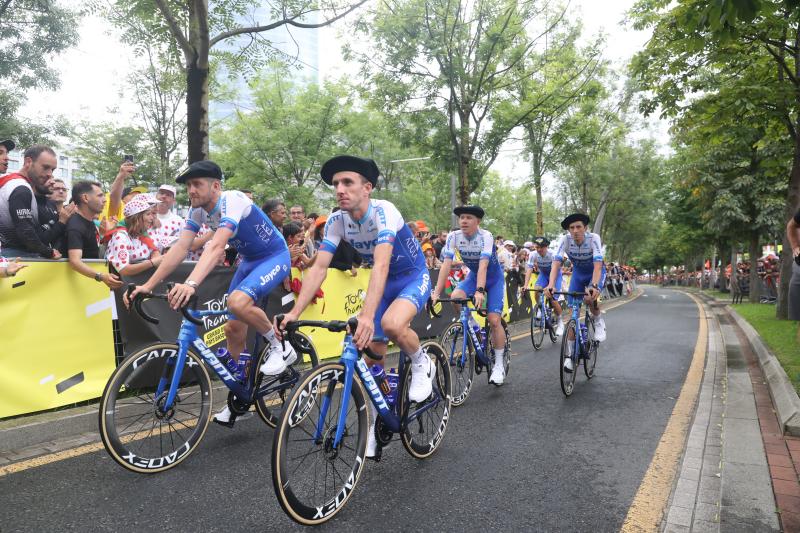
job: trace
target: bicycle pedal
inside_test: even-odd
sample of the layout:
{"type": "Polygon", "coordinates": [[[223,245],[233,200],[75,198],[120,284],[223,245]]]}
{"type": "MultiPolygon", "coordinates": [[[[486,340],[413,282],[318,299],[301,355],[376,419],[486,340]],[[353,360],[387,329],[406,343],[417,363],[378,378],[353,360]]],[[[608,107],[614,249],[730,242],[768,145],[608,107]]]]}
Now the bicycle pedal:
{"type": "Polygon", "coordinates": [[[222,426],[230,429],[234,427],[235,423],[235,417],[232,417],[228,422],[224,422],[219,420],[215,418],[212,418],[213,422],[222,426]]]}

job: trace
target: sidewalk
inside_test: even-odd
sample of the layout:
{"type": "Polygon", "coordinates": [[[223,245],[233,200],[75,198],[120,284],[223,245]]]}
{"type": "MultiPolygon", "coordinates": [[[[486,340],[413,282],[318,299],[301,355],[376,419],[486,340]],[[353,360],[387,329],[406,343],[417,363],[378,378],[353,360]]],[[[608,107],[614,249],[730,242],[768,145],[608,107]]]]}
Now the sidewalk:
{"type": "Polygon", "coordinates": [[[726,305],[702,294],[697,295],[704,301],[708,322],[708,346],[704,376],[694,420],[688,437],[683,460],[666,514],[663,531],[680,532],[800,531],[800,439],[784,435],[770,395],[770,390],[753,347],[752,330],[746,332],[726,305]]]}

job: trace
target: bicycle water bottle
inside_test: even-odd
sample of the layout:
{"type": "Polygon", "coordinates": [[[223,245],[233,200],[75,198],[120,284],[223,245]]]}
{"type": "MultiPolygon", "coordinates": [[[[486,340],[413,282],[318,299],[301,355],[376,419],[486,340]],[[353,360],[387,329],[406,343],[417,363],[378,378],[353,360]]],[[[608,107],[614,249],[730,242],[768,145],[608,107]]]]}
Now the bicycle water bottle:
{"type": "Polygon", "coordinates": [[[588,337],[588,331],[587,326],[583,323],[580,324],[582,340],[584,343],[588,342],[589,338],[588,337]]]}
{"type": "Polygon", "coordinates": [[[473,316],[470,316],[469,323],[473,333],[474,333],[475,337],[482,346],[483,343],[483,334],[482,329],[473,316]]]}
{"type": "Polygon", "coordinates": [[[386,378],[387,378],[386,372],[382,366],[376,364],[371,366],[370,370],[378,386],[385,397],[389,397],[388,396],[391,390],[386,378]]]}
{"type": "Polygon", "coordinates": [[[221,347],[216,350],[216,356],[231,374],[235,377],[238,371],[238,365],[233,359],[226,347],[221,347]]]}
{"type": "Polygon", "coordinates": [[[252,358],[250,354],[246,352],[242,352],[238,361],[237,370],[234,376],[237,380],[241,382],[245,382],[249,373],[250,368],[252,360],[252,358]]]}
{"type": "Polygon", "coordinates": [[[389,387],[390,391],[387,396],[387,402],[391,407],[395,404],[397,396],[397,389],[399,381],[399,377],[396,368],[391,368],[389,372],[386,375],[386,381],[389,387]]]}

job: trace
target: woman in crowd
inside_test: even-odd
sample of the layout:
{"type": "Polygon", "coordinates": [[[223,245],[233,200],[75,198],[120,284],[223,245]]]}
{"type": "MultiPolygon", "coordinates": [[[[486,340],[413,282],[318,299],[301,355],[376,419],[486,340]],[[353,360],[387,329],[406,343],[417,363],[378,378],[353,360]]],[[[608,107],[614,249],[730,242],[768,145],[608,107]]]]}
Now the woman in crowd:
{"type": "Polygon", "coordinates": [[[160,264],[162,257],[152,239],[148,236],[147,231],[153,227],[157,216],[154,207],[158,203],[152,195],[146,194],[139,194],[126,204],[123,211],[126,223],[118,226],[106,235],[107,244],[106,258],[116,271],[122,276],[131,276],[156,267],[160,264]]]}

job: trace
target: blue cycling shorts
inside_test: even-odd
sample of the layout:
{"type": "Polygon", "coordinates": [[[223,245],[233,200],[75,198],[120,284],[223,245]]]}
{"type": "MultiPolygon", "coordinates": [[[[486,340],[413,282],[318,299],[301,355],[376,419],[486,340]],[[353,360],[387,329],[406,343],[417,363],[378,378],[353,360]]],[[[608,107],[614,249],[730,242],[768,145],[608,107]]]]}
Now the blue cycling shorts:
{"type": "MultiPolygon", "coordinates": [[[[242,291],[252,298],[254,302],[258,302],[280,284],[290,273],[290,252],[286,249],[277,254],[266,258],[252,260],[246,259],[239,265],[231,281],[228,291],[229,296],[235,290],[242,291]]],[[[230,320],[236,319],[233,313],[228,314],[230,320]]]]}
{"type": "MultiPolygon", "coordinates": [[[[493,279],[487,278],[487,287],[486,285],[487,294],[486,303],[488,312],[502,314],[504,305],[505,287],[505,283],[504,276],[499,276],[493,279]]],[[[469,275],[457,286],[457,289],[464,291],[468,297],[474,296],[477,286],[477,272],[471,271],[469,275]]]]}
{"type": "MultiPolygon", "coordinates": [[[[572,275],[569,287],[569,292],[584,292],[591,283],[593,271],[584,272],[574,269],[572,275]]],[[[601,270],[601,276],[598,285],[599,287],[603,287],[605,281],[606,273],[605,265],[601,270]]],[[[573,305],[573,297],[569,297],[569,304],[573,305]]]]}
{"type": "MultiPolygon", "coordinates": [[[[550,276],[550,272],[546,272],[540,271],[535,284],[535,288],[536,287],[546,288],[549,284],[550,276]]],[[[558,275],[554,286],[556,291],[561,291],[563,284],[563,275],[561,269],[559,269],[558,275]]]]}
{"type": "Polygon", "coordinates": [[[418,314],[430,298],[431,288],[431,280],[427,269],[416,271],[412,270],[395,277],[390,275],[387,279],[383,295],[375,314],[373,341],[382,342],[389,341],[382,328],[381,323],[382,318],[389,306],[397,299],[405,299],[414,304],[418,314]]]}

